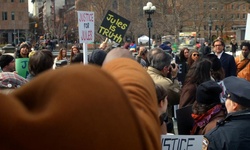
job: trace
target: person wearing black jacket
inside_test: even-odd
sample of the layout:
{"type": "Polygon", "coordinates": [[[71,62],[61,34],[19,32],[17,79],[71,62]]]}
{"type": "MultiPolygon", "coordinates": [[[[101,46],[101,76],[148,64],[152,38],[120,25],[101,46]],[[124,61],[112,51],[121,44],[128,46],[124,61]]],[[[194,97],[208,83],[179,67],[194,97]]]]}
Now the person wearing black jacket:
{"type": "Polygon", "coordinates": [[[203,145],[203,149],[214,150],[243,150],[250,149],[250,129],[249,131],[250,126],[249,121],[250,123],[250,93],[249,95],[250,87],[250,82],[244,79],[232,76],[223,80],[226,90],[225,94],[226,98],[225,104],[228,114],[226,118],[219,122],[218,122],[216,127],[204,136],[203,145]]]}

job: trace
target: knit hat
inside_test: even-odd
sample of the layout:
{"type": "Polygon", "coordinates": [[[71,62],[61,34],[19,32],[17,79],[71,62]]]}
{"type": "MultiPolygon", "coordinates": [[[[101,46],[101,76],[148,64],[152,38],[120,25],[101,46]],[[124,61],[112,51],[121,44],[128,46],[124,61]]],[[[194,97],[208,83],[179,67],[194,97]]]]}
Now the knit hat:
{"type": "Polygon", "coordinates": [[[0,88],[17,88],[28,82],[26,79],[13,72],[1,72],[0,75],[0,88]]]}
{"type": "Polygon", "coordinates": [[[24,42],[20,44],[20,49],[24,47],[30,48],[30,45],[26,42],[24,42]]]}
{"type": "Polygon", "coordinates": [[[94,51],[88,56],[88,59],[89,63],[94,64],[101,66],[102,66],[104,60],[106,56],[106,52],[102,51],[104,50],[97,49],[96,50],[92,50],[94,51]]]}
{"type": "Polygon", "coordinates": [[[14,60],[14,57],[10,55],[6,55],[8,54],[0,56],[0,67],[3,68],[7,65],[14,60]]]}
{"type": "Polygon", "coordinates": [[[203,104],[207,104],[220,103],[220,93],[222,92],[222,88],[217,84],[217,82],[211,80],[209,81],[204,82],[198,86],[196,93],[196,101],[199,103],[203,104]]]}
{"type": "Polygon", "coordinates": [[[213,71],[217,71],[221,68],[222,68],[221,62],[220,61],[216,55],[214,54],[208,54],[208,56],[207,54],[205,58],[209,59],[212,63],[212,69],[213,71]]]}

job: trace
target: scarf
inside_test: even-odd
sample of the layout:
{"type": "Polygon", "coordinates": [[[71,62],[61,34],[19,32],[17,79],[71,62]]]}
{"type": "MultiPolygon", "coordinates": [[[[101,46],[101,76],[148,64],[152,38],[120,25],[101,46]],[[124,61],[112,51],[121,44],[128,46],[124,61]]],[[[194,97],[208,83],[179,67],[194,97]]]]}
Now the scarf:
{"type": "Polygon", "coordinates": [[[216,105],[207,111],[206,113],[198,115],[196,114],[191,114],[193,119],[194,119],[194,126],[191,132],[191,134],[195,134],[195,131],[196,133],[198,127],[201,128],[205,127],[210,121],[211,118],[217,114],[222,110],[222,105],[220,104],[218,104],[216,105]]]}

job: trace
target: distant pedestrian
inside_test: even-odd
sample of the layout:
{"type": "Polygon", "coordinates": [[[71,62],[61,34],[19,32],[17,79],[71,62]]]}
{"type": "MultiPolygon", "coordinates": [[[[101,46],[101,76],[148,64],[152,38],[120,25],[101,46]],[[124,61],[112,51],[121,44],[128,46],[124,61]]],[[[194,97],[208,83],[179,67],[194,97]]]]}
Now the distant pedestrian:
{"type": "Polygon", "coordinates": [[[250,62],[249,64],[250,60],[250,43],[248,42],[242,42],[240,46],[241,50],[242,50],[239,56],[236,57],[235,60],[237,68],[237,77],[241,78],[245,78],[246,80],[250,81],[250,62]]]}
{"type": "Polygon", "coordinates": [[[188,71],[188,66],[187,61],[189,56],[189,52],[190,50],[186,47],[181,50],[179,55],[176,55],[176,59],[175,60],[178,65],[179,69],[178,73],[177,77],[178,75],[178,81],[180,81],[183,86],[185,78],[185,77],[188,71]]]}
{"type": "Polygon", "coordinates": [[[231,51],[233,56],[236,57],[236,52],[238,48],[238,45],[236,41],[234,40],[236,39],[232,39],[230,43],[231,47],[231,51]]]}
{"type": "Polygon", "coordinates": [[[15,55],[15,58],[28,58],[30,49],[30,45],[26,42],[24,42],[20,44],[19,49],[17,49],[17,50],[14,55],[15,55]]]}
{"type": "Polygon", "coordinates": [[[190,68],[194,62],[198,61],[200,59],[200,55],[198,50],[193,50],[189,52],[189,56],[187,60],[188,66],[188,68],[190,68]]]}
{"type": "Polygon", "coordinates": [[[147,60],[148,50],[145,48],[147,47],[141,46],[139,48],[138,55],[136,55],[136,59],[138,63],[140,63],[143,67],[147,68],[149,65],[148,58],[147,60]]]}
{"type": "Polygon", "coordinates": [[[70,59],[70,63],[71,63],[73,58],[76,54],[80,53],[80,50],[78,46],[74,45],[73,47],[72,45],[70,59]]]}
{"type": "Polygon", "coordinates": [[[137,45],[136,44],[134,40],[130,43],[129,50],[131,52],[136,52],[137,45]]]}
{"type": "Polygon", "coordinates": [[[81,63],[82,64],[84,60],[83,59],[83,53],[78,53],[74,55],[72,59],[70,64],[81,63]]]}
{"type": "Polygon", "coordinates": [[[225,44],[222,40],[218,39],[216,39],[213,43],[214,51],[217,56],[220,60],[225,73],[225,77],[234,76],[236,76],[236,66],[235,61],[233,56],[226,53],[225,52],[225,44]]]}
{"type": "Polygon", "coordinates": [[[67,50],[65,48],[61,48],[59,51],[58,55],[54,60],[53,69],[57,68],[56,67],[56,62],[62,60],[66,60],[68,62],[69,61],[67,55],[67,50]]]}

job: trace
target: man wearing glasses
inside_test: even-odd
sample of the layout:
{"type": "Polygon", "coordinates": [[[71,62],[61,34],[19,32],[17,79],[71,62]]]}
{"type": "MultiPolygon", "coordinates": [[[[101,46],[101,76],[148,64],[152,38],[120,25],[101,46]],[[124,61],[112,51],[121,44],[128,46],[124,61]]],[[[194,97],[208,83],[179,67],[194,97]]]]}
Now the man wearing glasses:
{"type": "Polygon", "coordinates": [[[226,53],[225,52],[224,47],[225,49],[225,45],[223,41],[219,39],[216,39],[213,43],[214,52],[220,60],[220,61],[225,73],[225,77],[234,76],[236,76],[236,64],[233,56],[226,53]]]}

